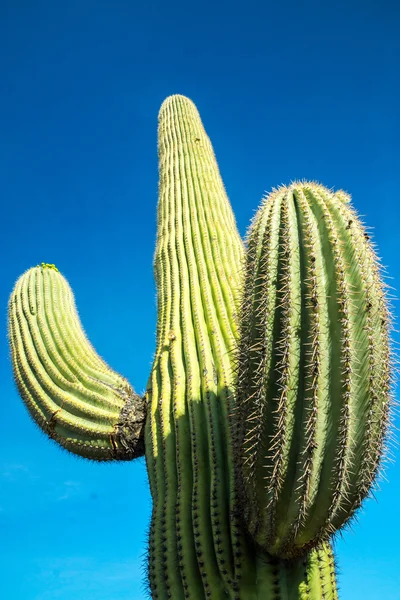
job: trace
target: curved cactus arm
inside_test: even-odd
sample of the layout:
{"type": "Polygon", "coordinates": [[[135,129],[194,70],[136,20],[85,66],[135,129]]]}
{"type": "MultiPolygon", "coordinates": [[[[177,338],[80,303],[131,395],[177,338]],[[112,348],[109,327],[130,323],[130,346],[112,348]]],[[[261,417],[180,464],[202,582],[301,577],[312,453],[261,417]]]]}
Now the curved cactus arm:
{"type": "Polygon", "coordinates": [[[46,434],[68,450],[81,456],[101,461],[116,459],[129,460],[144,455],[144,436],[145,404],[123,377],[111,370],[97,354],[85,336],[75,306],[73,294],[67,282],[54,266],[43,264],[30,269],[18,279],[9,301],[9,333],[13,370],[18,389],[33,418],[46,434]]]}
{"type": "Polygon", "coordinates": [[[365,231],[349,203],[349,196],[341,192],[334,194],[319,185],[311,183],[295,183],[272,194],[265,200],[250,230],[238,362],[238,420],[241,447],[237,455],[247,527],[258,545],[286,559],[303,553],[341,528],[361,504],[377,474],[388,418],[391,382],[391,360],[389,344],[390,319],[378,262],[365,231]]]}

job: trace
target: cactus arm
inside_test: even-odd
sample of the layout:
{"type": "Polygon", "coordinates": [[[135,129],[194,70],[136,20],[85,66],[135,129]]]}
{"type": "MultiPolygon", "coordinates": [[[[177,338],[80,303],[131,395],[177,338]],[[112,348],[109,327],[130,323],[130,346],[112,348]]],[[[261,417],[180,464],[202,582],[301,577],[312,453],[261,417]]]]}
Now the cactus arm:
{"type": "Polygon", "coordinates": [[[239,353],[238,412],[243,449],[238,459],[247,526],[259,545],[273,554],[288,558],[299,555],[329,537],[349,520],[368,492],[377,472],[387,423],[390,398],[389,316],[378,264],[365,232],[349,203],[348,196],[336,195],[316,184],[299,183],[273,193],[264,203],[254,222],[250,235],[239,353]],[[274,214],[278,214],[278,222],[274,226],[274,214]],[[259,334],[266,329],[265,340],[259,334]]]}
{"type": "Polygon", "coordinates": [[[16,383],[32,417],[47,435],[68,450],[84,457],[99,460],[128,460],[144,454],[144,432],[145,410],[143,400],[135,394],[127,381],[108,367],[96,353],[86,338],[77,315],[73,295],[68,283],[53,265],[42,265],[29,270],[19,278],[11,295],[9,305],[9,331],[12,361],[16,383]]]}

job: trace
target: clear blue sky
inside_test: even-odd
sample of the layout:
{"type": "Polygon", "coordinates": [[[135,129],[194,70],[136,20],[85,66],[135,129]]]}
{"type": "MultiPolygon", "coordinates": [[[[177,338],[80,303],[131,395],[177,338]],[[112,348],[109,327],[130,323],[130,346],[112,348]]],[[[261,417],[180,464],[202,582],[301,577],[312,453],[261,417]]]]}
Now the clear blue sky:
{"type": "MultiPolygon", "coordinates": [[[[0,440],[0,596],[10,600],[138,600],[144,597],[141,576],[150,511],[150,499],[144,463],[98,465],[74,458],[49,442],[30,421],[13,385],[6,336],[6,304],[15,280],[25,269],[42,261],[56,263],[74,289],[84,327],[99,353],[142,392],[151,366],[155,340],[155,289],[152,272],[157,194],[156,114],[163,99],[171,93],[187,94],[197,104],[214,148],[242,234],[266,190],[296,178],[313,178],[327,185],[348,190],[367,224],[374,227],[374,238],[396,288],[400,288],[399,119],[400,8],[397,0],[298,1],[184,1],[72,0],[66,2],[4,0],[0,1],[0,131],[1,263],[0,394],[3,425],[0,440]]],[[[399,451],[395,465],[389,467],[376,502],[370,500],[354,526],[337,545],[342,600],[400,600],[399,451]]]]}

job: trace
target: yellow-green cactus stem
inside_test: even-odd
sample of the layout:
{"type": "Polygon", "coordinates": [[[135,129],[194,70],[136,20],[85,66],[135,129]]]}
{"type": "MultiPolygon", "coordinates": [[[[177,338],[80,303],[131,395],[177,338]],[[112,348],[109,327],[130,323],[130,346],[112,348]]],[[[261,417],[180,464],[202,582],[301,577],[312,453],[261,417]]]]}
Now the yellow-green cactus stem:
{"type": "Polygon", "coordinates": [[[17,282],[9,302],[9,334],[14,374],[18,389],[33,418],[46,433],[65,448],[79,455],[97,460],[129,460],[144,454],[144,432],[145,410],[144,400],[136,395],[127,381],[108,367],[89,343],[82,328],[75,306],[73,294],[67,282],[54,265],[43,263],[23,274],[17,282]]]}
{"type": "Polygon", "coordinates": [[[146,454],[154,505],[150,541],[150,579],[153,598],[204,598],[207,593],[223,597],[225,586],[237,586],[233,548],[237,535],[237,525],[231,518],[233,495],[233,478],[231,454],[228,442],[228,414],[233,395],[231,357],[235,342],[235,314],[239,304],[240,267],[244,253],[211,146],[194,105],[186,98],[175,96],[165,100],[159,115],[159,162],[160,174],[157,245],[155,263],[158,298],[157,352],[149,385],[149,417],[146,430],[146,454]]]}
{"type": "Polygon", "coordinates": [[[269,194],[256,216],[249,234],[246,273],[241,318],[241,337],[238,354],[237,462],[244,516],[249,531],[258,546],[285,559],[300,555],[340,529],[360,506],[375,479],[381,457],[390,403],[391,365],[388,330],[390,321],[379,265],[368,236],[344,192],[333,194],[322,186],[311,183],[296,183],[269,194]]]}

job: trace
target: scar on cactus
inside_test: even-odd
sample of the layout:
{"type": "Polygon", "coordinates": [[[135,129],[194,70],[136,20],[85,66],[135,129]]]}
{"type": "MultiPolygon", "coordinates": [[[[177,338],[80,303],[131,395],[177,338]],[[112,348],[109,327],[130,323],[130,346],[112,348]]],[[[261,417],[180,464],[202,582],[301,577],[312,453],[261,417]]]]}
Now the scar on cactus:
{"type": "Polygon", "coordinates": [[[166,99],[159,112],[159,176],[158,231],[154,265],[158,297],[157,347],[144,398],[137,395],[124,377],[111,370],[90,345],[81,326],[70,286],[54,265],[44,263],[25,272],[17,282],[9,302],[9,336],[16,385],[32,417],[49,436],[71,452],[95,460],[128,460],[145,455],[153,503],[147,565],[149,593],[153,599],[310,600],[336,600],[338,596],[332,538],[347,523],[369,492],[377,476],[389,420],[392,384],[391,321],[379,261],[345,191],[333,192],[314,182],[295,182],[266,196],[249,230],[246,245],[241,241],[210,142],[193,102],[177,94],[166,99]]]}

